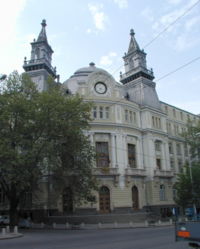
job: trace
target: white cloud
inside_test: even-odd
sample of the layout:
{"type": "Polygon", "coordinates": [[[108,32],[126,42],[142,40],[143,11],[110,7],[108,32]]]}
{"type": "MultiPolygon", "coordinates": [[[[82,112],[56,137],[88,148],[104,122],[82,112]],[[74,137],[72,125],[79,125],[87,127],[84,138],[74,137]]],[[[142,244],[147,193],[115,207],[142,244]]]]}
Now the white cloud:
{"type": "Polygon", "coordinates": [[[154,18],[152,9],[149,8],[149,7],[146,7],[141,13],[142,16],[149,21],[152,21],[150,22],[154,21],[154,18]]]}
{"type": "Polygon", "coordinates": [[[182,0],[168,0],[168,3],[174,5],[176,5],[182,2],[182,0]]]}
{"type": "Polygon", "coordinates": [[[198,28],[200,24],[200,16],[196,16],[192,17],[190,20],[189,18],[185,24],[185,27],[187,31],[190,31],[194,26],[198,24],[198,28]]]}
{"type": "MultiPolygon", "coordinates": [[[[168,29],[162,35],[163,37],[167,35],[168,39],[165,40],[170,44],[171,44],[172,48],[179,52],[196,46],[200,41],[197,37],[198,37],[198,33],[200,22],[200,18],[196,6],[190,10],[191,7],[197,3],[197,0],[190,0],[186,4],[179,6],[176,8],[173,7],[173,10],[161,16],[159,20],[152,25],[152,27],[155,32],[155,36],[161,32],[166,28],[168,27],[168,29]],[[172,23],[175,22],[174,24],[172,23]],[[170,32],[170,37],[169,35],[170,32]]],[[[182,1],[176,0],[169,0],[168,2],[175,5],[175,3],[177,4],[181,2],[182,1]]],[[[148,10],[146,14],[147,16],[148,12],[148,10]]]]}
{"type": "Polygon", "coordinates": [[[190,35],[186,33],[179,35],[175,41],[174,46],[172,45],[176,50],[181,52],[186,50],[195,46],[199,43],[200,43],[200,38],[193,39],[192,40],[190,35]]]}
{"type": "Polygon", "coordinates": [[[100,65],[107,66],[109,66],[113,64],[113,58],[117,56],[117,53],[113,52],[109,52],[109,54],[101,57],[100,60],[100,65]]]}
{"type": "Polygon", "coordinates": [[[128,0],[113,0],[115,4],[116,3],[117,4],[119,8],[123,9],[128,8],[128,0]]]}
{"type": "Polygon", "coordinates": [[[0,27],[1,32],[0,47],[0,53],[1,57],[0,64],[0,68],[2,73],[9,73],[15,69],[21,69],[21,66],[23,58],[19,58],[19,52],[21,43],[19,41],[18,24],[18,20],[27,3],[28,0],[21,0],[15,1],[11,0],[1,1],[0,27]],[[20,47],[17,51],[16,49],[16,45],[20,47]]]}
{"type": "Polygon", "coordinates": [[[102,11],[103,7],[103,5],[101,4],[93,4],[92,3],[88,4],[88,6],[89,10],[92,15],[96,29],[101,31],[105,30],[105,25],[108,19],[108,18],[104,12],[102,11]]]}

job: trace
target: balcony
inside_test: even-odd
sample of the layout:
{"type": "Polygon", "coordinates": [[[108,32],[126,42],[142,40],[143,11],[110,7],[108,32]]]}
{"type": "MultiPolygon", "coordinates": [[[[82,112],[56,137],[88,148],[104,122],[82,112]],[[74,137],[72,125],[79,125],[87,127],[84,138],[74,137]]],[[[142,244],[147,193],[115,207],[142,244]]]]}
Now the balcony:
{"type": "Polygon", "coordinates": [[[147,176],[146,170],[144,169],[130,168],[126,168],[125,171],[125,175],[130,176],[139,176],[143,177],[147,176]]]}
{"type": "Polygon", "coordinates": [[[115,176],[119,175],[118,170],[118,168],[104,167],[95,167],[97,168],[93,168],[93,175],[100,176],[106,176],[104,175],[109,176],[115,176]]]}
{"type": "Polygon", "coordinates": [[[155,171],[154,169],[154,177],[170,178],[172,178],[174,176],[174,172],[173,171],[165,170],[160,170],[156,169],[155,171]]]}

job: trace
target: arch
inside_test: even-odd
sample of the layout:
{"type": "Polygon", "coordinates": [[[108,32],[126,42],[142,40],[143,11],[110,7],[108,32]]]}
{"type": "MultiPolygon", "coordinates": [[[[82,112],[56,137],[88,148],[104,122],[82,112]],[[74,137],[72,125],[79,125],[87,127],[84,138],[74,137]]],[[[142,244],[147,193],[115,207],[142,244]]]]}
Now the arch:
{"type": "Polygon", "coordinates": [[[139,208],[139,197],[138,188],[135,186],[133,186],[132,189],[132,206],[134,210],[138,210],[139,208]]]}
{"type": "Polygon", "coordinates": [[[63,213],[66,214],[73,213],[73,195],[72,191],[70,187],[66,187],[63,191],[62,199],[63,201],[63,213]]]}
{"type": "Polygon", "coordinates": [[[102,186],[99,191],[99,207],[100,213],[109,213],[110,211],[110,191],[108,187],[104,186],[102,186]]]}

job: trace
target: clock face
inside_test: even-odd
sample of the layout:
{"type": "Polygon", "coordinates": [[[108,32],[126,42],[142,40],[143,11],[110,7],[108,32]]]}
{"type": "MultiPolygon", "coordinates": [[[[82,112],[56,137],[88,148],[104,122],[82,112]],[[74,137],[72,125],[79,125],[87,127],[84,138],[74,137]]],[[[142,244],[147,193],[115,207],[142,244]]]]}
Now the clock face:
{"type": "Polygon", "coordinates": [[[95,91],[100,94],[102,94],[106,93],[107,89],[107,87],[103,82],[99,82],[95,84],[95,91]]]}

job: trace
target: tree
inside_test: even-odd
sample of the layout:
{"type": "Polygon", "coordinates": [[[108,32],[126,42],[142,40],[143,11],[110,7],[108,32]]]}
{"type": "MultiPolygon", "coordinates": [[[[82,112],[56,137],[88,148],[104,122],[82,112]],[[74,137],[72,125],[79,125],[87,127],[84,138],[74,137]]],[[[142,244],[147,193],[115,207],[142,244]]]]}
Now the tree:
{"type": "Polygon", "coordinates": [[[91,191],[95,189],[96,183],[92,175],[92,168],[94,156],[93,150],[88,139],[83,133],[89,128],[90,114],[90,104],[86,103],[78,96],[68,96],[64,94],[59,86],[49,82],[49,90],[41,93],[37,91],[35,85],[26,74],[20,75],[14,71],[5,82],[4,90],[0,93],[0,186],[7,198],[9,203],[9,213],[12,226],[17,223],[18,215],[17,209],[20,207],[20,203],[27,192],[32,192],[39,187],[39,181],[46,175],[58,180],[60,184],[64,184],[71,187],[76,202],[86,199],[91,196],[91,191]]]}
{"type": "Polygon", "coordinates": [[[175,186],[175,188],[177,192],[176,203],[182,207],[184,208],[190,205],[191,207],[194,202],[198,207],[200,204],[200,186],[199,182],[200,176],[200,127],[200,120],[195,126],[194,123],[190,121],[187,127],[187,131],[183,135],[187,144],[189,145],[190,149],[190,159],[189,157],[190,162],[187,163],[183,169],[183,170],[178,176],[175,186]]]}

